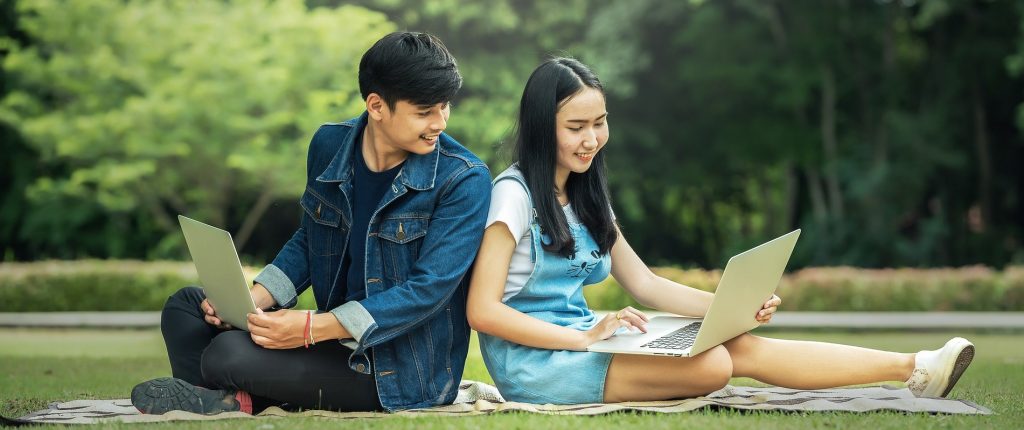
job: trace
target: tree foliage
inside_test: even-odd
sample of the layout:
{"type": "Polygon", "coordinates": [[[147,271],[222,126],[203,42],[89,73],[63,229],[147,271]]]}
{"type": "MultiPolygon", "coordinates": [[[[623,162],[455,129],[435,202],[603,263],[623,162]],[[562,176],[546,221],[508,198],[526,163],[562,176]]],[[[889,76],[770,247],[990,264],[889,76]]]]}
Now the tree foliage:
{"type": "MultiPolygon", "coordinates": [[[[641,254],[659,263],[720,266],[732,254],[794,228],[805,229],[795,264],[908,265],[956,265],[975,262],[998,264],[1021,259],[1021,175],[1013,169],[1022,160],[1020,130],[1007,123],[1008,115],[1021,100],[1021,79],[1009,75],[1002,64],[1012,55],[1021,20],[1020,10],[1009,2],[967,1],[892,2],[723,0],[682,2],[632,1],[561,2],[493,0],[483,2],[448,0],[421,10],[399,1],[367,4],[382,9],[399,24],[435,32],[448,42],[469,77],[460,106],[472,105],[472,115],[452,120],[452,128],[479,152],[491,155],[494,142],[505,140],[528,72],[548,54],[576,55],[596,69],[609,90],[611,183],[620,221],[641,254]]],[[[503,168],[506,160],[491,156],[492,167],[503,168]]]]}
{"type": "MultiPolygon", "coordinates": [[[[699,1],[387,0],[280,2],[53,2],[34,0],[19,3],[17,26],[27,37],[5,39],[4,88],[0,117],[29,143],[15,153],[36,162],[34,173],[3,173],[17,195],[4,197],[28,205],[19,221],[10,222],[12,210],[0,211],[0,233],[17,230],[24,245],[15,258],[81,255],[139,257],[174,254],[178,235],[168,215],[182,211],[226,226],[246,238],[268,204],[287,201],[287,219],[295,218],[306,141],[318,123],[346,118],[360,111],[354,72],[360,55],[380,34],[398,27],[440,35],[457,59],[466,83],[455,102],[448,131],[498,170],[507,166],[506,148],[527,75],[548,55],[573,55],[594,67],[607,87],[612,137],[608,146],[614,207],[629,241],[649,263],[719,267],[734,253],[796,227],[805,230],[792,265],[904,266],[997,265],[1024,261],[1024,140],[1024,7],[1012,2],[980,0],[879,1],[826,0],[711,0],[699,1]],[[129,230],[137,241],[115,238],[129,230]]],[[[253,239],[259,246],[246,252],[264,258],[274,254],[282,242],[253,239]]],[[[261,223],[256,236],[292,227],[261,223]]]]}
{"type": "Polygon", "coordinates": [[[795,227],[805,228],[797,258],[798,264],[907,265],[946,265],[982,261],[996,264],[1020,257],[1020,204],[1012,199],[1019,188],[999,186],[1020,179],[1013,166],[1021,163],[1020,133],[1006,124],[1008,107],[1020,103],[1020,80],[1011,79],[1001,65],[1014,46],[1008,35],[1016,32],[1021,18],[1010,3],[964,1],[907,3],[749,1],[656,4],[629,29],[641,29],[653,65],[633,75],[641,87],[635,98],[612,101],[632,111],[626,132],[629,140],[622,147],[616,185],[624,197],[633,224],[671,226],[660,231],[639,228],[643,242],[663,244],[655,253],[669,261],[677,257],[676,244],[696,244],[694,251],[706,265],[718,265],[731,254],[795,227]]]}
{"type": "MultiPolygon", "coordinates": [[[[306,145],[317,125],[356,114],[361,110],[355,73],[361,53],[394,27],[383,15],[355,7],[309,10],[299,1],[176,2],[172,1],[111,2],[102,0],[64,1],[33,0],[19,3],[20,26],[33,41],[27,47],[8,41],[4,68],[14,87],[1,102],[3,120],[17,127],[52,172],[36,179],[24,192],[35,206],[23,233],[55,250],[72,243],[94,222],[107,227],[96,233],[110,237],[111,248],[100,251],[111,255],[138,254],[139,249],[117,249],[119,231],[139,229],[159,232],[160,244],[148,243],[144,255],[180,255],[180,239],[174,214],[183,213],[222,227],[230,222],[233,211],[241,212],[242,223],[236,239],[242,245],[267,206],[277,198],[296,197],[302,192],[306,145]]],[[[55,252],[59,256],[78,255],[74,249],[55,252]]]]}

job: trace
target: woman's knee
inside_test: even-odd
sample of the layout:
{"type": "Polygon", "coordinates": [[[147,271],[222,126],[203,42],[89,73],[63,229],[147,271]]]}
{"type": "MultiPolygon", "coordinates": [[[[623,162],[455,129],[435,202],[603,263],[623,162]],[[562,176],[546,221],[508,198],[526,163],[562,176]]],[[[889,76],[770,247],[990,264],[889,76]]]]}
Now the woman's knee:
{"type": "Polygon", "coordinates": [[[745,333],[728,341],[723,344],[732,358],[734,376],[751,376],[757,374],[762,361],[760,357],[764,354],[770,340],[765,338],[745,333]]]}
{"type": "Polygon", "coordinates": [[[700,375],[697,381],[696,388],[704,394],[707,394],[718,390],[724,387],[728,384],[733,372],[733,367],[731,357],[727,349],[721,345],[719,345],[708,350],[693,358],[693,360],[698,360],[694,375],[700,375]]]}
{"type": "Polygon", "coordinates": [[[754,353],[759,348],[759,344],[765,339],[748,333],[744,333],[724,343],[723,346],[728,350],[731,355],[749,355],[754,353]]]}

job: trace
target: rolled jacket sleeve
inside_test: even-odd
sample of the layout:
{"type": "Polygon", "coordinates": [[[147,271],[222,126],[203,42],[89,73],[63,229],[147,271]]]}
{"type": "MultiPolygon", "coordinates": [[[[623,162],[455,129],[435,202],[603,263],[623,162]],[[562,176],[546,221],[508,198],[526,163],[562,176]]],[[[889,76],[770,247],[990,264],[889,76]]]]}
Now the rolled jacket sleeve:
{"type": "Polygon", "coordinates": [[[255,278],[254,282],[263,285],[274,299],[278,306],[285,308],[294,307],[297,301],[297,296],[310,285],[310,279],[306,249],[306,238],[305,229],[300,227],[282,249],[272,263],[267,265],[255,278]]]}

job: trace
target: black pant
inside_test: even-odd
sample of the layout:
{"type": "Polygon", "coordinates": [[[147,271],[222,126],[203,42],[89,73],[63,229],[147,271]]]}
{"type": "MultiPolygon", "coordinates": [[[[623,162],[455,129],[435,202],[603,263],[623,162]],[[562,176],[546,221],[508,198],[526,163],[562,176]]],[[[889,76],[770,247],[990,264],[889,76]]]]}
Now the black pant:
{"type": "Polygon", "coordinates": [[[338,411],[378,411],[383,409],[379,402],[374,376],[358,373],[348,367],[348,360],[351,350],[336,341],[325,341],[309,347],[286,350],[265,349],[252,341],[248,332],[240,330],[221,330],[205,322],[200,306],[205,297],[201,287],[186,287],[173,294],[165,304],[161,317],[161,329],[167,349],[173,376],[198,386],[245,391],[252,396],[254,413],[271,406],[280,406],[291,409],[318,409],[338,411]]]}

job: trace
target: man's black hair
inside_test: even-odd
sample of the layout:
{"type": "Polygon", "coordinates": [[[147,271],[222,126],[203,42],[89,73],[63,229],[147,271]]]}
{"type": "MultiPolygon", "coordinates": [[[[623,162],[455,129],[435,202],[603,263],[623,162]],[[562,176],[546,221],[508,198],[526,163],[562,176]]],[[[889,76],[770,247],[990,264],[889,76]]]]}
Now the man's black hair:
{"type": "Polygon", "coordinates": [[[398,100],[404,100],[416,105],[433,105],[451,101],[461,87],[462,79],[455,60],[441,41],[436,37],[427,33],[411,32],[394,32],[377,41],[363,56],[360,62],[358,76],[361,94],[364,100],[372,93],[377,93],[393,111],[398,100]]]}

